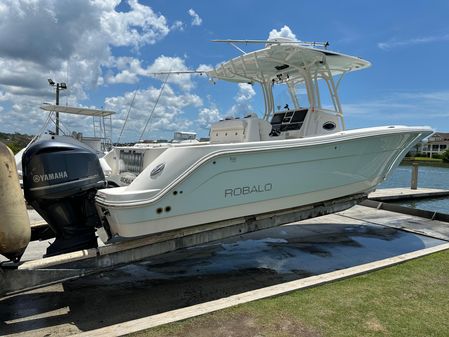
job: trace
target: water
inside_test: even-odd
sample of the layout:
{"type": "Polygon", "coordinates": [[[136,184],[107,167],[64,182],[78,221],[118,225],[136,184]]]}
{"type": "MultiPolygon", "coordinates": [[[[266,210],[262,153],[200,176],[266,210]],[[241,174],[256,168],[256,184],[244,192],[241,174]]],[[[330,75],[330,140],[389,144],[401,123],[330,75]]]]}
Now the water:
{"type": "MultiPolygon", "coordinates": [[[[425,188],[432,188],[449,190],[449,167],[429,166],[419,165],[418,182],[418,187],[425,188]]],[[[414,200],[403,202],[398,203],[404,206],[449,214],[449,198],[432,198],[434,199],[414,200]]],[[[400,165],[385,182],[379,185],[380,188],[410,187],[411,175],[412,170],[410,165],[400,165]]]]}

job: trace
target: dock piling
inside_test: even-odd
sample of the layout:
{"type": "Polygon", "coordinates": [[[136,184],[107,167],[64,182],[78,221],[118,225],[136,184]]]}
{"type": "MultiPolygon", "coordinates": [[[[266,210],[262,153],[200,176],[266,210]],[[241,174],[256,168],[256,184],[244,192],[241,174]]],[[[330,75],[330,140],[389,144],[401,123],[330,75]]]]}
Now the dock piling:
{"type": "Polygon", "coordinates": [[[411,187],[411,189],[414,190],[416,190],[418,185],[418,167],[419,169],[418,163],[414,162],[412,164],[411,187]]]}

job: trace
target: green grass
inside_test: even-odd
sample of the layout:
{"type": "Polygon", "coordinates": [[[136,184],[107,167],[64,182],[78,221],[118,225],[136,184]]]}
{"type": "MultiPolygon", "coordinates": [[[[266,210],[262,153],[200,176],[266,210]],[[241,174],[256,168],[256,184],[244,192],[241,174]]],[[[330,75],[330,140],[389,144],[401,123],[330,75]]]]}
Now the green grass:
{"type": "Polygon", "coordinates": [[[444,251],[399,265],[364,275],[267,299],[257,301],[179,322],[158,327],[132,335],[135,336],[259,336],[340,336],[344,337],[359,336],[449,336],[449,251],[444,251]]]}
{"type": "Polygon", "coordinates": [[[449,163],[445,162],[441,159],[422,157],[405,157],[401,163],[401,165],[410,165],[414,162],[418,163],[419,165],[426,166],[445,167],[449,167],[449,163]]]}
{"type": "Polygon", "coordinates": [[[403,159],[405,160],[403,161],[410,162],[414,162],[412,161],[421,162],[443,162],[443,160],[438,158],[422,157],[407,157],[403,159]]]}

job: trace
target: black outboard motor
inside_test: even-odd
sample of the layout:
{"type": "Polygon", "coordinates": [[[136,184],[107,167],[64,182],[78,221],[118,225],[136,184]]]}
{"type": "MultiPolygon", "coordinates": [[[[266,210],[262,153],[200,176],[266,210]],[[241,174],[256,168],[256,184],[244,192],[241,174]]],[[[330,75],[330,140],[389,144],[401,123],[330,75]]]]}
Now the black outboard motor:
{"type": "Polygon", "coordinates": [[[97,190],[106,186],[105,178],[96,154],[84,147],[52,140],[34,142],[24,153],[22,159],[24,195],[28,203],[44,218],[55,233],[56,239],[47,249],[46,256],[50,256],[79,250],[97,247],[97,241],[95,233],[96,227],[100,227],[101,223],[95,207],[95,202],[94,198],[97,190]]]}

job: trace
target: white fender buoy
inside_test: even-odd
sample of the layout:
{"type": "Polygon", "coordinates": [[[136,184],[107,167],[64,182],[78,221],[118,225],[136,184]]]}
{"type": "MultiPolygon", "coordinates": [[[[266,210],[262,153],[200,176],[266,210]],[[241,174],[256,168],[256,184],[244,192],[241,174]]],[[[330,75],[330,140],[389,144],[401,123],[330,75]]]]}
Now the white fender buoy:
{"type": "Polygon", "coordinates": [[[18,261],[25,250],[30,240],[31,234],[30,223],[23,194],[20,185],[14,156],[11,150],[4,144],[0,142],[0,253],[11,260],[18,261]]]}

